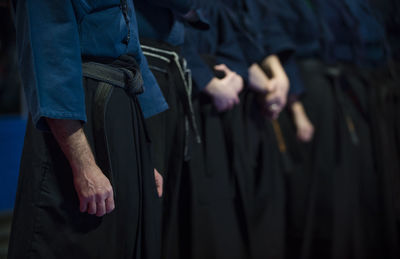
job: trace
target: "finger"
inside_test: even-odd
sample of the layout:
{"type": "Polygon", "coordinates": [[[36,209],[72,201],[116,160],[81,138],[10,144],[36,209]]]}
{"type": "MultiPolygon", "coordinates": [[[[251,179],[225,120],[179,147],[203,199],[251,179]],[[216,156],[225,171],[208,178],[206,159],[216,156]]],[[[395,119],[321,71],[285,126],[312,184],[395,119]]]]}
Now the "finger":
{"type": "Polygon", "coordinates": [[[93,201],[92,201],[88,203],[88,211],[87,209],[88,214],[94,215],[95,213],[96,215],[97,208],[96,203],[93,201]]]}
{"type": "Polygon", "coordinates": [[[271,105],[273,103],[277,103],[278,101],[278,99],[275,93],[276,92],[274,92],[267,94],[265,97],[265,101],[267,105],[271,105]]]}
{"type": "Polygon", "coordinates": [[[88,207],[88,203],[86,199],[82,198],[80,200],[80,212],[82,212],[82,213],[87,211],[88,207]]]}
{"type": "Polygon", "coordinates": [[[274,80],[268,80],[270,81],[266,82],[265,86],[268,92],[272,92],[276,91],[276,85],[274,80]]]}
{"type": "Polygon", "coordinates": [[[237,105],[240,103],[240,100],[238,96],[235,96],[234,100],[234,104],[237,105]]]}
{"type": "Polygon", "coordinates": [[[163,185],[159,183],[157,185],[157,191],[159,198],[161,198],[163,193],[163,185]]]}
{"type": "Polygon", "coordinates": [[[218,64],[220,65],[215,65],[214,68],[215,69],[217,70],[230,71],[226,65],[224,64],[218,64]]]}
{"type": "Polygon", "coordinates": [[[105,215],[106,211],[106,208],[105,201],[103,200],[99,201],[98,201],[96,205],[97,210],[96,211],[96,215],[97,217],[101,217],[105,215]]]}
{"type": "Polygon", "coordinates": [[[233,80],[235,75],[230,71],[228,70],[224,70],[225,76],[222,80],[229,81],[230,84],[231,80],[233,80]]]}
{"type": "Polygon", "coordinates": [[[163,178],[161,174],[155,169],[154,168],[154,173],[156,186],[157,190],[158,196],[161,198],[163,190],[163,178]]]}
{"type": "Polygon", "coordinates": [[[235,101],[234,100],[230,100],[228,104],[227,110],[229,110],[233,109],[234,105],[235,105],[235,101]]]}
{"type": "Polygon", "coordinates": [[[113,194],[113,192],[110,197],[106,199],[105,203],[106,207],[106,213],[111,213],[115,208],[115,204],[113,194]]]}

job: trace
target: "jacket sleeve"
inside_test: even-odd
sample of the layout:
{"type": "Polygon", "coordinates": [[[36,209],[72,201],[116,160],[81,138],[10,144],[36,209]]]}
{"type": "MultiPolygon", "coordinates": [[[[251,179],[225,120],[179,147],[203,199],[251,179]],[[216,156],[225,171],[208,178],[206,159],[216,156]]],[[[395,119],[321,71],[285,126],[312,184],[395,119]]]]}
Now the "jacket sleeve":
{"type": "Polygon", "coordinates": [[[289,58],[286,63],[285,61],[284,68],[286,73],[289,79],[290,83],[290,87],[288,95],[291,96],[297,96],[297,97],[301,95],[305,92],[305,90],[296,62],[294,58],[289,58]]]}
{"type": "Polygon", "coordinates": [[[197,7],[197,0],[146,0],[150,4],[162,7],[169,8],[181,14],[185,14],[191,10],[197,7]]]}
{"type": "Polygon", "coordinates": [[[66,119],[86,121],[84,93],[82,83],[81,58],[79,34],[73,7],[70,0],[22,0],[14,1],[17,45],[19,57],[19,65],[29,109],[35,126],[42,130],[49,130],[44,118],[66,119]]]}
{"type": "Polygon", "coordinates": [[[198,92],[202,91],[212,79],[214,76],[213,72],[211,69],[201,56],[198,50],[197,42],[198,42],[198,34],[199,32],[194,29],[188,28],[185,31],[185,40],[184,44],[182,48],[182,53],[186,60],[189,67],[191,71],[193,80],[195,84],[195,87],[198,92]]]}
{"type": "Polygon", "coordinates": [[[256,16],[258,17],[257,25],[260,29],[260,40],[266,55],[270,55],[274,54],[279,56],[281,62],[285,62],[294,52],[295,46],[289,34],[285,29],[278,16],[277,13],[272,11],[273,7],[273,2],[278,2],[282,5],[280,9],[286,7],[287,10],[287,6],[283,6],[281,1],[268,1],[264,3],[261,3],[260,0],[255,0],[256,7],[260,14],[256,16]]]}
{"type": "Polygon", "coordinates": [[[231,22],[224,11],[226,9],[221,8],[219,13],[218,24],[219,31],[218,32],[219,37],[218,42],[217,51],[216,55],[217,63],[222,64],[227,64],[228,68],[234,71],[240,75],[246,82],[248,78],[248,68],[246,59],[238,41],[237,34],[235,31],[231,22]]]}

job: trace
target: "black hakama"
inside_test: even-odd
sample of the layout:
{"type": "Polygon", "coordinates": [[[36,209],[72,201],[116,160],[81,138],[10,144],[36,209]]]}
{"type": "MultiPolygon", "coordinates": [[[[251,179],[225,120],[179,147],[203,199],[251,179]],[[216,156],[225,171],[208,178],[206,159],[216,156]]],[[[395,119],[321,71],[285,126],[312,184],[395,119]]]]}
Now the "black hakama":
{"type": "MultiPolygon", "coordinates": [[[[128,63],[118,61],[110,73],[110,66],[100,65],[103,70],[91,69],[88,77],[84,78],[86,109],[88,121],[84,126],[84,131],[95,156],[96,162],[110,181],[113,188],[116,208],[113,212],[102,217],[94,216],[79,212],[79,200],[74,188],[71,168],[65,156],[51,133],[37,130],[31,122],[28,124],[22,159],[11,235],[8,258],[119,258],[159,258],[159,229],[160,203],[156,191],[152,166],[150,162],[149,144],[140,107],[134,91],[130,93],[121,87],[126,87],[121,67],[129,68],[133,63],[132,58],[128,58],[128,63]],[[104,72],[115,74],[115,69],[121,80],[115,80],[111,77],[103,78],[104,72]]],[[[140,89],[142,84],[134,67],[131,76],[131,90],[140,89]]]]}

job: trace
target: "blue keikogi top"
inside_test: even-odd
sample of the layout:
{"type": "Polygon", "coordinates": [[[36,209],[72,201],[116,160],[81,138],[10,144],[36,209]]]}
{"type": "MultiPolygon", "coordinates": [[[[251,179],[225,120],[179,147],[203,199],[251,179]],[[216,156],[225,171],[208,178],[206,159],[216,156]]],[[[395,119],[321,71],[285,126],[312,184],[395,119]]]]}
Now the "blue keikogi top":
{"type": "Polygon", "coordinates": [[[210,55],[214,57],[217,64],[225,64],[230,69],[242,76],[246,81],[247,75],[247,69],[246,60],[243,55],[234,30],[226,12],[226,8],[217,1],[203,6],[201,10],[207,20],[210,24],[210,30],[202,32],[186,26],[185,38],[185,42],[182,49],[182,52],[187,61],[188,65],[192,72],[192,76],[196,86],[196,90],[200,91],[204,89],[214,76],[214,72],[203,58],[202,55],[210,55]]]}
{"type": "Polygon", "coordinates": [[[193,10],[197,11],[197,20],[190,24],[195,27],[201,27],[198,29],[203,29],[208,27],[207,22],[203,20],[198,10],[195,9],[200,5],[196,2],[199,0],[165,0],[161,1],[153,0],[135,0],[136,13],[139,30],[139,34],[141,38],[147,38],[168,43],[174,46],[182,45],[184,41],[184,23],[187,22],[182,16],[193,10]]]}
{"type": "MultiPolygon", "coordinates": [[[[229,9],[229,16],[233,23],[235,30],[238,35],[240,46],[246,58],[248,66],[256,62],[260,62],[268,56],[274,54],[278,55],[285,68],[289,78],[293,77],[297,72],[294,62],[291,57],[295,49],[295,45],[291,38],[286,32],[282,22],[271,7],[274,7],[274,0],[221,0],[229,9]]],[[[304,91],[301,84],[296,84],[294,80],[289,91],[289,95],[297,95],[304,91]]],[[[279,7],[285,7],[283,5],[279,7]]]]}
{"type": "Polygon", "coordinates": [[[320,23],[325,30],[322,42],[323,45],[324,57],[327,62],[343,62],[356,64],[364,66],[368,66],[378,64],[386,60],[385,32],[383,28],[376,19],[367,0],[315,0],[315,8],[320,20],[320,23]]]}
{"type": "Polygon", "coordinates": [[[294,50],[294,45],[284,32],[281,24],[275,16],[270,15],[269,1],[261,0],[221,0],[230,11],[229,16],[233,23],[236,33],[238,34],[239,42],[241,46],[249,65],[255,62],[259,62],[269,55],[276,54],[284,61],[294,50]]]}
{"type": "Polygon", "coordinates": [[[132,1],[127,1],[129,28],[123,14],[120,0],[14,0],[17,40],[21,74],[30,111],[35,125],[40,129],[48,129],[44,117],[59,119],[68,119],[86,121],[84,93],[82,82],[81,56],[90,56],[110,58],[116,58],[124,54],[130,54],[134,56],[139,64],[144,81],[145,92],[138,97],[145,117],[149,117],[167,109],[168,107],[140,49],[137,32],[137,27],[133,3],[132,1]]]}
{"type": "Polygon", "coordinates": [[[279,21],[282,25],[284,31],[291,40],[292,43],[295,44],[295,56],[308,58],[318,56],[320,49],[320,30],[318,22],[318,18],[315,14],[311,4],[306,0],[270,0],[269,6],[271,10],[271,15],[276,16],[279,21]]]}
{"type": "Polygon", "coordinates": [[[294,95],[297,96],[304,92],[304,88],[295,59],[311,58],[315,58],[319,57],[320,51],[320,39],[321,35],[318,22],[319,22],[309,1],[305,0],[269,0],[269,6],[271,10],[271,15],[276,16],[284,29],[284,30],[287,35],[295,45],[295,55],[291,56],[284,64],[285,70],[289,78],[291,86],[290,89],[290,95],[294,95]]]}

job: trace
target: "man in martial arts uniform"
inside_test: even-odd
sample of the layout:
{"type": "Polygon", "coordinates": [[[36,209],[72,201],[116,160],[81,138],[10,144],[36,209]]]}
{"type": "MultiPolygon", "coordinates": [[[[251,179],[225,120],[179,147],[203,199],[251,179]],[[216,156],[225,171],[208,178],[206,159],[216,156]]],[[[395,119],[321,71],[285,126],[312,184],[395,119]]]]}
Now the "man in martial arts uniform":
{"type": "Polygon", "coordinates": [[[246,239],[246,221],[240,210],[243,203],[242,182],[238,182],[239,174],[246,173],[239,155],[242,150],[236,133],[241,134],[240,128],[243,126],[240,120],[239,105],[239,94],[243,88],[243,75],[247,74],[247,68],[235,34],[223,7],[217,2],[209,2],[204,4],[202,10],[210,25],[210,30],[206,32],[201,32],[188,27],[186,32],[183,53],[187,60],[193,76],[195,94],[193,100],[202,143],[193,147],[192,158],[189,163],[187,174],[191,179],[190,192],[192,212],[190,216],[189,225],[192,233],[186,241],[191,249],[190,258],[248,258],[248,253],[246,239]],[[242,169],[239,173],[238,167],[242,169]]]}
{"type": "Polygon", "coordinates": [[[398,15],[400,12],[400,2],[393,0],[383,0],[385,1],[370,0],[371,6],[374,10],[379,20],[385,29],[386,35],[386,44],[388,52],[388,61],[373,69],[368,69],[363,71],[371,88],[375,90],[372,94],[375,94],[376,104],[371,112],[376,115],[372,120],[378,122],[373,124],[375,132],[375,138],[379,136],[377,144],[381,151],[376,153],[377,159],[381,161],[378,165],[381,170],[392,172],[390,179],[394,191],[396,214],[398,219],[400,219],[400,175],[397,173],[400,169],[400,161],[397,159],[400,155],[400,81],[400,20],[398,15]]]}
{"type": "Polygon", "coordinates": [[[142,49],[151,69],[157,80],[169,106],[168,110],[151,118],[146,121],[152,142],[153,147],[152,151],[155,167],[164,177],[164,181],[166,188],[163,199],[162,228],[162,258],[188,258],[184,251],[190,248],[182,245],[179,237],[188,237],[187,228],[182,227],[189,212],[190,207],[187,190],[187,173],[184,169],[185,165],[191,156],[190,149],[192,138],[198,144],[200,140],[192,106],[192,82],[190,71],[187,67],[186,62],[180,53],[180,47],[184,40],[184,23],[203,30],[208,28],[208,24],[203,20],[200,12],[193,10],[196,6],[196,2],[191,0],[179,1],[159,1],[137,0],[135,4],[138,22],[140,40],[142,49]]]}
{"type": "Polygon", "coordinates": [[[331,188],[315,184],[316,182],[327,183],[331,182],[330,177],[335,166],[334,149],[336,137],[334,129],[336,121],[334,113],[335,107],[332,85],[326,76],[321,58],[321,48],[320,43],[321,33],[316,15],[307,1],[279,1],[275,0],[269,2],[272,13],[280,22],[284,28],[283,32],[296,44],[295,55],[289,66],[285,67],[292,86],[300,85],[306,91],[300,98],[312,122],[316,128],[316,133],[312,142],[308,145],[297,143],[294,136],[295,134],[288,125],[282,125],[287,142],[288,153],[295,164],[296,171],[286,175],[287,185],[287,234],[288,258],[294,258],[311,256],[320,257],[328,256],[330,252],[325,246],[331,224],[331,215],[329,207],[325,205],[331,194],[331,188]],[[309,254],[307,245],[311,242],[312,239],[314,249],[313,254],[309,254]],[[318,254],[319,250],[328,254],[318,254]],[[325,198],[325,203],[319,201],[325,198]]]}
{"type": "Polygon", "coordinates": [[[31,1],[14,1],[17,39],[21,73],[31,116],[28,125],[22,159],[9,250],[9,258],[159,258],[159,204],[143,118],[154,115],[165,110],[167,105],[139,47],[133,2],[113,0],[93,1],[31,1]]]}
{"type": "Polygon", "coordinates": [[[296,133],[296,138],[301,142],[307,143],[311,141],[313,137],[314,133],[314,126],[309,117],[301,99],[301,97],[305,94],[305,90],[303,85],[298,77],[298,69],[295,61],[295,57],[294,55],[285,63],[284,68],[288,76],[290,84],[290,89],[288,95],[288,101],[287,110],[288,114],[292,117],[293,123],[295,127],[296,133]]]}
{"type": "MultiPolygon", "coordinates": [[[[388,112],[384,113],[385,106],[379,103],[393,103],[396,95],[394,91],[389,89],[398,89],[398,85],[387,87],[386,82],[393,79],[387,71],[391,52],[387,47],[387,38],[383,27],[378,22],[375,16],[375,12],[367,0],[359,0],[355,1],[343,0],[343,6],[338,13],[337,19],[329,19],[328,23],[337,41],[352,49],[351,55],[340,55],[338,51],[336,57],[342,69],[342,80],[347,87],[347,92],[354,103],[357,112],[353,111],[354,124],[359,136],[359,145],[357,154],[358,160],[357,170],[360,172],[357,176],[355,168],[351,170],[351,179],[345,172],[341,179],[350,183],[349,190],[341,188],[342,194],[358,192],[356,196],[345,203],[340,202],[340,208],[348,206],[347,211],[337,216],[341,222],[353,218],[358,226],[351,232],[338,233],[336,251],[337,257],[342,257],[346,254],[355,253],[354,258],[372,257],[399,258],[399,232],[395,230],[398,225],[394,216],[394,207],[398,205],[398,193],[399,180],[398,175],[399,167],[395,154],[396,146],[387,143],[396,142],[396,134],[389,134],[394,129],[385,130],[385,124],[389,128],[393,120],[390,116],[392,108],[395,114],[396,107],[387,107],[388,112]],[[358,246],[344,246],[353,241],[351,236],[356,236],[358,246]],[[369,234],[380,238],[373,241],[367,238],[369,234]],[[377,79],[370,76],[381,74],[380,69],[384,74],[377,79]],[[350,15],[352,23],[347,22],[350,15]]],[[[338,196],[338,203],[343,198],[338,196]]],[[[328,9],[323,9],[325,14],[328,9]]]]}
{"type": "Polygon", "coordinates": [[[292,53],[294,46],[290,39],[283,34],[281,26],[269,13],[268,2],[250,0],[242,1],[227,1],[223,3],[229,8],[229,15],[239,39],[240,44],[246,58],[249,75],[249,87],[253,91],[244,99],[244,116],[246,123],[247,158],[252,169],[247,175],[250,206],[249,212],[251,253],[252,258],[283,258],[285,254],[285,239],[284,235],[285,223],[284,215],[285,207],[285,197],[283,175],[284,160],[278,146],[279,126],[276,122],[272,123],[268,121],[266,115],[273,119],[277,118],[286,104],[289,87],[289,81],[281,63],[285,63],[292,53]]]}
{"type": "MultiPolygon", "coordinates": [[[[363,94],[353,90],[356,86],[354,78],[341,76],[337,64],[340,62],[353,63],[359,62],[369,56],[358,52],[369,44],[362,45],[358,33],[367,31],[380,32],[376,28],[367,30],[358,28],[358,24],[368,24],[369,28],[375,24],[372,20],[359,23],[355,10],[365,10],[360,3],[339,1],[274,1],[275,8],[286,25],[287,33],[297,41],[297,63],[300,73],[299,77],[307,90],[303,100],[317,129],[314,141],[309,174],[305,174],[302,181],[293,181],[289,191],[293,193],[291,205],[293,209],[291,236],[293,242],[289,244],[294,252],[291,256],[296,259],[300,253],[302,258],[363,258],[370,255],[374,258],[383,251],[382,245],[390,248],[389,236],[378,230],[384,226],[378,217],[372,216],[377,208],[381,194],[379,194],[378,180],[373,171],[368,126],[360,115],[359,109],[366,108],[365,101],[359,101],[355,106],[352,100],[362,98],[363,94]],[[379,236],[385,241],[371,243],[365,237],[369,235],[379,236]],[[354,220],[352,227],[335,227],[354,220]],[[368,200],[369,206],[360,205],[359,200],[368,200]],[[293,206],[300,200],[304,201],[302,206],[293,206]],[[363,192],[364,187],[368,189],[367,193],[363,192]],[[302,24],[302,26],[292,26],[295,24],[302,24]],[[347,95],[353,91],[351,98],[347,95]],[[300,246],[300,250],[295,249],[300,246]]],[[[388,218],[386,226],[392,225],[392,220],[388,218]]],[[[379,46],[379,40],[370,46],[379,46]]],[[[370,35],[363,39],[371,40],[370,35]]],[[[386,255],[392,253],[387,250],[386,255]]],[[[375,34],[371,39],[376,39],[375,34]]]]}
{"type": "Polygon", "coordinates": [[[396,225],[392,212],[393,208],[392,200],[393,196],[390,183],[385,172],[377,169],[378,161],[373,154],[382,152],[371,144],[375,134],[372,130],[377,120],[372,120],[375,107],[372,107],[375,96],[368,93],[374,86],[370,86],[357,75],[361,69],[368,67],[374,68],[386,59],[384,30],[374,17],[373,13],[367,1],[363,0],[352,1],[348,0],[340,1],[316,1],[315,7],[320,18],[324,20],[334,40],[325,43],[324,48],[328,61],[338,63],[341,73],[338,80],[337,71],[331,78],[336,84],[335,93],[341,104],[338,105],[347,120],[351,118],[353,125],[347,125],[350,136],[341,152],[341,166],[334,172],[333,199],[333,228],[338,225],[344,226],[338,232],[337,228],[332,234],[332,257],[337,258],[347,257],[352,258],[398,258],[398,235],[393,230],[396,225]],[[338,85],[344,90],[342,96],[338,95],[338,85]],[[371,241],[367,236],[380,237],[371,241]]]}

